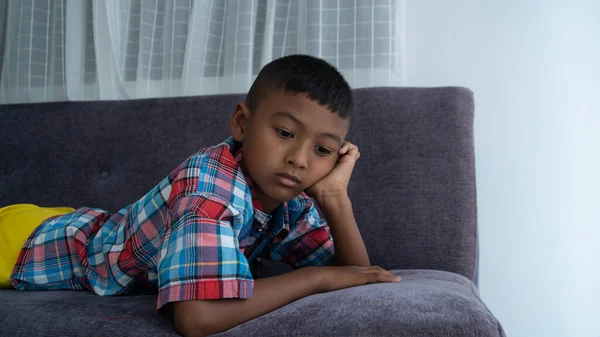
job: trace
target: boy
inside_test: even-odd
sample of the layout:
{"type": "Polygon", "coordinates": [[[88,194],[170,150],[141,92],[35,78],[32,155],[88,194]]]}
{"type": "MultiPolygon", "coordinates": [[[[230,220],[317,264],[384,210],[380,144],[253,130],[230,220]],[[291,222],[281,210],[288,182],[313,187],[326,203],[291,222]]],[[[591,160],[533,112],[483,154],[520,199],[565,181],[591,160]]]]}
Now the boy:
{"type": "Polygon", "coordinates": [[[176,330],[184,336],[202,336],[223,331],[311,294],[377,282],[398,282],[398,277],[378,267],[372,267],[353,215],[347,187],[355,162],[360,156],[357,146],[344,141],[349,127],[352,104],[352,92],[339,72],[325,61],[305,55],[292,55],[271,62],[262,69],[249,91],[245,102],[238,102],[230,119],[231,136],[221,144],[201,150],[187,159],[141,199],[112,215],[100,209],[82,208],[70,213],[47,219],[33,231],[22,248],[9,280],[16,289],[87,289],[99,295],[118,295],[146,290],[158,292],[157,310],[172,306],[176,330]],[[293,267],[293,272],[254,280],[249,265],[259,258],[279,261],[293,267]],[[309,195],[314,198],[330,223],[321,219],[309,195]]]}

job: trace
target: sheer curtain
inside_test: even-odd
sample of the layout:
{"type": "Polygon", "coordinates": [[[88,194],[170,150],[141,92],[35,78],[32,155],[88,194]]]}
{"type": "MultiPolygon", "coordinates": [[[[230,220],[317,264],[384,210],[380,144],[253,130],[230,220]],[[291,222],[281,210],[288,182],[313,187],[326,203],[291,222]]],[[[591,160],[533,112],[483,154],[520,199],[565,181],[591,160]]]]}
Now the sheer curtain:
{"type": "Polygon", "coordinates": [[[277,57],[297,53],[311,54],[325,59],[338,67],[353,87],[403,85],[403,36],[404,0],[9,0],[0,2],[0,103],[9,103],[74,100],[120,99],[246,92],[262,66],[277,57]]]}

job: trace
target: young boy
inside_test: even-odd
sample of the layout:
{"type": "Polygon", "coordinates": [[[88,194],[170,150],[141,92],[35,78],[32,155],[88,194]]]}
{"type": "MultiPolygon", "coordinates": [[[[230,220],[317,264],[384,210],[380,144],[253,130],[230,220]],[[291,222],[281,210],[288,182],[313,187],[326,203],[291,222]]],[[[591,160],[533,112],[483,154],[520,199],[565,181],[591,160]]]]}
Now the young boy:
{"type": "Polygon", "coordinates": [[[352,106],[352,93],[346,81],[336,69],[321,59],[303,55],[292,55],[275,60],[264,67],[250,89],[245,102],[238,102],[230,119],[231,136],[221,144],[203,149],[190,157],[142,198],[112,215],[101,209],[83,208],[45,220],[33,232],[24,244],[10,278],[15,289],[87,289],[99,295],[120,295],[146,290],[158,292],[157,309],[172,305],[176,329],[184,336],[202,336],[223,331],[311,294],[377,282],[398,282],[399,278],[379,267],[372,267],[354,218],[347,186],[356,161],[360,155],[356,146],[344,140],[348,131],[352,106]],[[254,280],[249,266],[258,258],[277,261],[294,267],[292,272],[254,280]],[[313,197],[328,221],[321,219],[309,195],[313,197]]]}

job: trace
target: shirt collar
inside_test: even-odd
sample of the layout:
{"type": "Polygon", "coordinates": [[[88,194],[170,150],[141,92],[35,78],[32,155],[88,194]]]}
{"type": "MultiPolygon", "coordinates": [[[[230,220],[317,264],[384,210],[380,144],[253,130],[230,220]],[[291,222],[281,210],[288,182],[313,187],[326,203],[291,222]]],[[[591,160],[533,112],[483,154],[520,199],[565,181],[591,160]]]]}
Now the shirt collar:
{"type": "Polygon", "coordinates": [[[261,223],[263,225],[265,225],[272,219],[276,220],[272,224],[273,228],[270,229],[272,235],[278,235],[283,229],[286,236],[290,229],[289,224],[289,214],[288,201],[281,204],[274,210],[272,214],[268,214],[264,212],[256,195],[256,187],[252,179],[245,171],[242,164],[243,150],[243,143],[237,141],[230,136],[225,142],[229,145],[232,153],[240,169],[244,176],[247,185],[251,193],[254,219],[261,223]]]}

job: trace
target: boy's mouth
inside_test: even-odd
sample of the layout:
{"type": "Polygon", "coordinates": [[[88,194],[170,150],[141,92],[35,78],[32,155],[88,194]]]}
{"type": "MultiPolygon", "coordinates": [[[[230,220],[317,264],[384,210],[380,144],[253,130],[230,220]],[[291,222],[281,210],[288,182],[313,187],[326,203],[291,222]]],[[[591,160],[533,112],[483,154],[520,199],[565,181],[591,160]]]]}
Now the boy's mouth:
{"type": "Polygon", "coordinates": [[[285,173],[277,173],[278,179],[277,179],[280,184],[290,188],[297,187],[301,183],[299,178],[293,175],[292,175],[285,173]]]}

